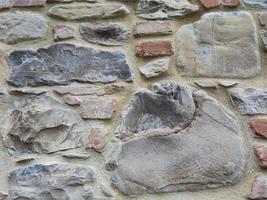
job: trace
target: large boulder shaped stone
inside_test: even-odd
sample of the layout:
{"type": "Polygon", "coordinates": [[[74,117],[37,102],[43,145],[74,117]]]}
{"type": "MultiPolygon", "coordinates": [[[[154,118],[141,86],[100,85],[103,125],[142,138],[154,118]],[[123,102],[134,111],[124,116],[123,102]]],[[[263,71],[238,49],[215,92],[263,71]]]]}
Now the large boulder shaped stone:
{"type": "Polygon", "coordinates": [[[131,99],[128,106],[124,110],[121,115],[121,120],[120,125],[118,129],[118,136],[122,138],[136,134],[140,132],[159,129],[166,129],[183,128],[189,125],[193,119],[195,111],[195,106],[190,88],[183,86],[178,85],[176,82],[168,81],[163,81],[153,86],[153,92],[146,89],[142,89],[136,92],[131,99]]]}
{"type": "Polygon", "coordinates": [[[199,6],[194,4],[192,4],[187,0],[139,0],[137,11],[138,16],[147,19],[164,19],[182,17],[189,14],[193,13],[199,10],[199,6]]]}
{"type": "Polygon", "coordinates": [[[40,48],[36,50],[27,49],[25,50],[15,50],[9,54],[7,60],[10,67],[9,77],[7,79],[10,84],[17,86],[24,86],[29,85],[33,86],[42,85],[64,85],[69,84],[74,81],[94,83],[95,82],[100,82],[104,83],[113,82],[119,79],[127,81],[132,81],[132,78],[129,65],[127,62],[125,54],[120,51],[112,52],[99,50],[83,46],[65,43],[57,43],[59,44],[54,44],[46,48],[40,48]]]}
{"type": "Polygon", "coordinates": [[[216,12],[205,14],[202,16],[200,20],[192,24],[185,25],[180,28],[177,34],[177,67],[181,69],[184,75],[193,76],[241,78],[248,78],[253,77],[259,74],[261,66],[259,50],[255,24],[251,15],[246,12],[241,11],[237,12],[216,12]]]}
{"type": "Polygon", "coordinates": [[[79,20],[98,19],[102,19],[116,17],[123,17],[129,14],[129,10],[124,5],[118,4],[95,4],[91,5],[85,4],[82,4],[78,5],[58,5],[53,7],[49,9],[48,14],[54,17],[56,17],[65,20],[79,20]]]}
{"type": "Polygon", "coordinates": [[[87,136],[88,127],[75,112],[51,97],[42,95],[40,96],[34,96],[26,97],[21,100],[13,100],[5,116],[1,121],[0,133],[3,139],[4,144],[14,156],[23,153],[51,153],[64,150],[82,147],[87,136]]]}
{"type": "Polygon", "coordinates": [[[37,39],[44,38],[47,34],[48,30],[48,26],[47,22],[44,17],[38,14],[29,12],[20,12],[18,11],[14,13],[0,13],[0,41],[1,41],[8,44],[37,39]]]}
{"type": "MultiPolygon", "coordinates": [[[[191,123],[188,123],[186,117],[184,118],[186,126],[179,131],[174,132],[166,131],[150,131],[140,134],[136,134],[131,137],[127,137],[120,141],[107,162],[107,166],[114,170],[111,179],[112,185],[121,192],[127,195],[139,195],[145,192],[153,193],[192,190],[217,187],[236,183],[242,175],[245,167],[245,156],[246,156],[241,129],[236,118],[233,113],[225,108],[222,104],[207,96],[204,92],[197,91],[194,98],[198,108],[191,123]]],[[[177,93],[171,98],[175,97],[176,101],[185,101],[184,96],[177,93]]],[[[167,105],[164,103],[158,106],[157,112],[161,112],[160,108],[167,105]]],[[[136,108],[130,112],[133,115],[138,112],[136,108]]]]}
{"type": "Polygon", "coordinates": [[[129,39],[130,33],[127,27],[122,24],[118,23],[108,23],[95,25],[87,23],[88,24],[81,24],[79,29],[81,35],[84,40],[94,43],[99,44],[110,46],[119,46],[127,43],[129,39]]]}
{"type": "Polygon", "coordinates": [[[24,168],[15,169],[9,173],[9,197],[11,200],[18,199],[23,199],[46,200],[50,199],[65,200],[75,200],[77,199],[84,200],[93,199],[93,192],[90,186],[95,182],[96,178],[96,170],[92,167],[85,166],[81,165],[67,164],[61,163],[56,163],[54,164],[35,164],[28,166],[24,168]]]}
{"type": "Polygon", "coordinates": [[[267,103],[266,98],[267,100],[267,90],[263,89],[255,88],[235,88],[230,90],[230,96],[233,103],[239,110],[242,114],[246,115],[263,114],[267,114],[267,103]]]}

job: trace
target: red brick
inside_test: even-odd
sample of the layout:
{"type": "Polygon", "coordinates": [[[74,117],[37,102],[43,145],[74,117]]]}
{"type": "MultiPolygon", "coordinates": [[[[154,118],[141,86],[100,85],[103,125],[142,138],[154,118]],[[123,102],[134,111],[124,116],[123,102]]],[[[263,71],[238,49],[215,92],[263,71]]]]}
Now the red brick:
{"type": "Polygon", "coordinates": [[[239,5],[240,4],[240,0],[222,0],[222,5],[228,7],[235,7],[239,5]]]}
{"type": "Polygon", "coordinates": [[[255,147],[255,149],[256,153],[259,158],[260,162],[260,165],[265,168],[267,167],[267,148],[262,146],[259,146],[255,147]]]}
{"type": "Polygon", "coordinates": [[[221,5],[220,0],[201,0],[201,4],[206,8],[212,8],[217,7],[221,5]]]}
{"type": "Polygon", "coordinates": [[[252,118],[250,121],[250,125],[256,135],[264,138],[267,138],[267,119],[265,118],[252,118]]]}
{"type": "Polygon", "coordinates": [[[173,54],[173,50],[172,43],[170,40],[166,40],[162,41],[154,41],[144,42],[140,43],[136,46],[135,53],[137,57],[151,57],[164,56],[171,55],[173,54]]]}
{"type": "Polygon", "coordinates": [[[262,200],[267,199],[267,176],[257,176],[256,175],[255,180],[252,186],[251,191],[249,195],[249,198],[255,200],[262,200]]]}

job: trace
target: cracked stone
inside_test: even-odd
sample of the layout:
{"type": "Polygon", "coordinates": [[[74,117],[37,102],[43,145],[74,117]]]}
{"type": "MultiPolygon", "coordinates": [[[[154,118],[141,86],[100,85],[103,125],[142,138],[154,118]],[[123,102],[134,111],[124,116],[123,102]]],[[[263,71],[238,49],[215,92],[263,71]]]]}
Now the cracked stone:
{"type": "Polygon", "coordinates": [[[119,79],[126,81],[132,81],[132,77],[129,65],[123,52],[119,51],[114,52],[104,51],[83,46],[66,43],[57,43],[59,44],[54,44],[46,48],[40,48],[36,50],[29,49],[23,50],[16,50],[10,53],[7,59],[10,69],[9,76],[7,80],[11,85],[20,86],[24,86],[28,85],[32,86],[45,85],[64,85],[69,84],[74,81],[91,83],[100,82],[104,83],[113,82],[119,79]]]}
{"type": "MultiPolygon", "coordinates": [[[[207,96],[204,92],[199,91],[193,96],[198,108],[194,116],[194,120],[187,123],[186,117],[184,122],[186,126],[178,132],[169,133],[149,134],[136,135],[118,142],[117,150],[109,158],[107,165],[110,163],[116,163],[115,169],[111,177],[112,186],[121,192],[126,195],[139,195],[145,192],[152,193],[170,192],[211,188],[227,185],[231,185],[237,183],[241,177],[244,171],[246,162],[246,156],[242,134],[238,121],[234,114],[223,106],[223,105],[212,98],[207,96]],[[197,144],[198,148],[194,148],[197,144]]],[[[184,101],[188,106],[188,101],[185,100],[183,95],[176,93],[174,101],[184,101]]],[[[137,111],[137,107],[128,114],[134,116],[137,111]]],[[[163,103],[156,110],[160,113],[159,108],[168,104],[163,103]]],[[[139,105],[141,100],[135,103],[139,105]]],[[[168,96],[171,100],[174,97],[168,96]]],[[[134,117],[131,118],[133,122],[134,117]]],[[[151,105],[150,102],[147,106],[151,105]]]]}
{"type": "Polygon", "coordinates": [[[58,163],[53,164],[35,164],[22,168],[14,170],[9,173],[9,193],[10,199],[35,199],[37,200],[50,199],[67,200],[65,199],[73,200],[77,199],[86,200],[91,199],[93,195],[90,185],[94,183],[96,179],[96,170],[92,167],[81,165],[68,164],[58,163]]]}
{"type": "Polygon", "coordinates": [[[120,23],[105,23],[96,25],[87,23],[85,24],[81,24],[79,28],[82,38],[87,41],[98,44],[110,46],[118,46],[123,45],[127,43],[129,39],[130,33],[127,27],[124,25],[120,23]]]}
{"type": "Polygon", "coordinates": [[[107,133],[105,129],[101,128],[92,128],[91,130],[90,128],[90,133],[88,139],[88,143],[86,144],[86,148],[92,148],[96,151],[98,152],[102,152],[104,149],[106,145],[107,141],[107,133]]]}
{"type": "Polygon", "coordinates": [[[40,39],[46,37],[48,30],[48,26],[47,22],[44,17],[38,14],[29,12],[24,12],[18,11],[14,13],[0,13],[0,41],[1,41],[5,43],[11,44],[19,42],[40,39]]]}
{"type": "Polygon", "coordinates": [[[265,168],[267,167],[267,148],[263,146],[259,146],[255,147],[256,154],[258,157],[260,161],[260,165],[265,168]]]}
{"type": "Polygon", "coordinates": [[[122,138],[150,130],[162,129],[166,129],[168,130],[178,128],[183,128],[187,126],[193,119],[195,111],[195,106],[190,88],[178,85],[177,83],[170,81],[164,81],[153,85],[153,91],[142,89],[136,92],[131,99],[127,107],[123,111],[121,115],[121,119],[120,124],[117,135],[122,138]]]}
{"type": "Polygon", "coordinates": [[[189,1],[185,0],[149,0],[151,1],[143,0],[139,0],[138,6],[136,11],[138,16],[147,19],[166,19],[173,18],[182,17],[195,12],[199,11],[199,6],[195,4],[191,4],[189,1]]]}
{"type": "Polygon", "coordinates": [[[267,138],[267,118],[259,117],[255,117],[249,120],[251,121],[249,123],[252,129],[253,129],[256,136],[264,138],[267,138]]]}
{"type": "Polygon", "coordinates": [[[215,89],[217,88],[215,84],[211,81],[207,80],[203,80],[199,81],[195,81],[194,84],[202,88],[206,88],[215,89]]]}
{"type": "Polygon", "coordinates": [[[163,59],[158,59],[151,61],[143,66],[139,68],[140,72],[147,78],[155,77],[160,75],[165,72],[168,71],[169,65],[169,58],[161,58],[163,59]]]}
{"type": "Polygon", "coordinates": [[[262,200],[267,199],[267,176],[256,176],[254,182],[252,186],[251,191],[249,195],[249,198],[255,200],[262,200]]]}
{"type": "Polygon", "coordinates": [[[257,76],[260,72],[261,68],[261,64],[256,30],[256,26],[252,17],[248,12],[240,11],[236,12],[214,12],[205,14],[196,22],[192,24],[184,25],[178,30],[177,37],[177,59],[176,63],[177,67],[183,71],[183,75],[198,77],[200,76],[205,77],[239,78],[248,78],[257,76]],[[232,32],[233,29],[237,31],[232,32]]]}
{"type": "Polygon", "coordinates": [[[206,8],[212,8],[219,7],[221,5],[221,1],[219,0],[200,0],[201,4],[206,8]]]}
{"type": "Polygon", "coordinates": [[[98,19],[103,19],[115,17],[123,17],[129,14],[129,11],[126,6],[119,4],[96,4],[90,5],[86,4],[83,4],[79,5],[58,5],[53,7],[49,9],[48,14],[54,17],[56,17],[65,20],[79,20],[98,19]]]}
{"type": "Polygon", "coordinates": [[[172,55],[174,53],[173,51],[172,42],[169,40],[158,40],[160,41],[156,41],[140,42],[140,43],[136,45],[135,51],[135,55],[138,57],[155,57],[172,55]]]}
{"type": "Polygon", "coordinates": [[[10,107],[2,121],[0,129],[0,133],[2,136],[5,147],[11,150],[13,155],[19,155],[23,153],[52,153],[64,150],[77,148],[83,146],[83,142],[86,135],[89,124],[88,125],[82,122],[80,117],[72,110],[50,97],[42,95],[40,96],[35,96],[24,98],[25,99],[10,102],[10,107]]]}
{"type": "Polygon", "coordinates": [[[56,41],[70,38],[74,38],[74,32],[75,32],[74,28],[70,27],[71,26],[61,25],[55,25],[53,28],[54,40],[56,41]]]}
{"type": "Polygon", "coordinates": [[[267,90],[256,88],[235,88],[230,90],[230,96],[234,104],[239,110],[243,115],[266,114],[267,114],[267,101],[266,103],[267,95],[267,90]]]}
{"type": "Polygon", "coordinates": [[[267,8],[267,2],[264,0],[243,0],[244,3],[249,6],[257,8],[267,8]]]}
{"type": "Polygon", "coordinates": [[[142,22],[137,22],[135,26],[133,31],[133,35],[136,37],[149,36],[169,35],[173,33],[172,27],[170,22],[166,21],[140,21],[142,22]]]}

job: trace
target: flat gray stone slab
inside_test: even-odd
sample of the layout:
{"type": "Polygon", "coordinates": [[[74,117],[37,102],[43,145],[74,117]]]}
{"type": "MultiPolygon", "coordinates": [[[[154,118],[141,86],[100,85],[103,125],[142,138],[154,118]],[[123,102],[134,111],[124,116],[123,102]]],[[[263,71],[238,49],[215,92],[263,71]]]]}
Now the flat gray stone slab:
{"type": "Polygon", "coordinates": [[[81,165],[68,164],[58,163],[53,164],[35,164],[22,168],[14,170],[9,173],[9,197],[11,200],[18,199],[29,199],[42,200],[46,199],[69,200],[75,200],[77,199],[84,200],[93,199],[93,192],[90,186],[95,182],[96,178],[96,170],[92,167],[81,165]]]}
{"type": "Polygon", "coordinates": [[[10,69],[7,80],[11,85],[20,86],[24,86],[29,85],[33,86],[42,85],[64,85],[69,84],[74,81],[92,83],[99,82],[106,83],[113,82],[120,79],[126,81],[132,81],[132,77],[129,65],[123,52],[119,51],[114,52],[104,51],[83,46],[79,46],[74,44],[64,43],[57,43],[59,44],[54,44],[46,48],[40,48],[36,50],[31,49],[19,50],[15,50],[8,55],[7,59],[10,69]]]}
{"type": "Polygon", "coordinates": [[[260,8],[267,8],[267,2],[264,0],[243,0],[243,2],[247,5],[251,7],[260,8]]]}
{"type": "Polygon", "coordinates": [[[255,24],[251,15],[247,12],[240,11],[238,12],[216,12],[205,14],[200,18],[200,20],[192,24],[184,25],[178,30],[177,37],[177,67],[183,71],[183,75],[192,76],[214,77],[233,78],[247,78],[254,77],[260,73],[261,65],[256,28],[255,24]]]}
{"type": "Polygon", "coordinates": [[[27,41],[31,40],[40,39],[46,37],[48,30],[48,26],[47,22],[44,17],[36,13],[28,12],[22,12],[16,11],[18,12],[10,13],[0,13],[0,41],[1,41],[5,43],[11,44],[23,41],[27,41]]]}

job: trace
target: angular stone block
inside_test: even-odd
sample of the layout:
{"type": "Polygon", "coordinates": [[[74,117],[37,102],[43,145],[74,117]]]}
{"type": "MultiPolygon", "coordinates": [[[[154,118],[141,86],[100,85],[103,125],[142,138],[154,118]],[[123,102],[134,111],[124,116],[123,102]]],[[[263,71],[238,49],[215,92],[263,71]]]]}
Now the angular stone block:
{"type": "Polygon", "coordinates": [[[134,28],[133,33],[134,37],[150,36],[167,35],[172,34],[173,30],[172,31],[171,23],[167,21],[144,21],[140,22],[137,22],[137,23],[134,28]]]}
{"type": "Polygon", "coordinates": [[[172,43],[170,40],[160,40],[158,41],[154,41],[142,42],[137,44],[135,50],[135,55],[138,57],[155,57],[172,55],[173,54],[173,50],[172,43]]]}

